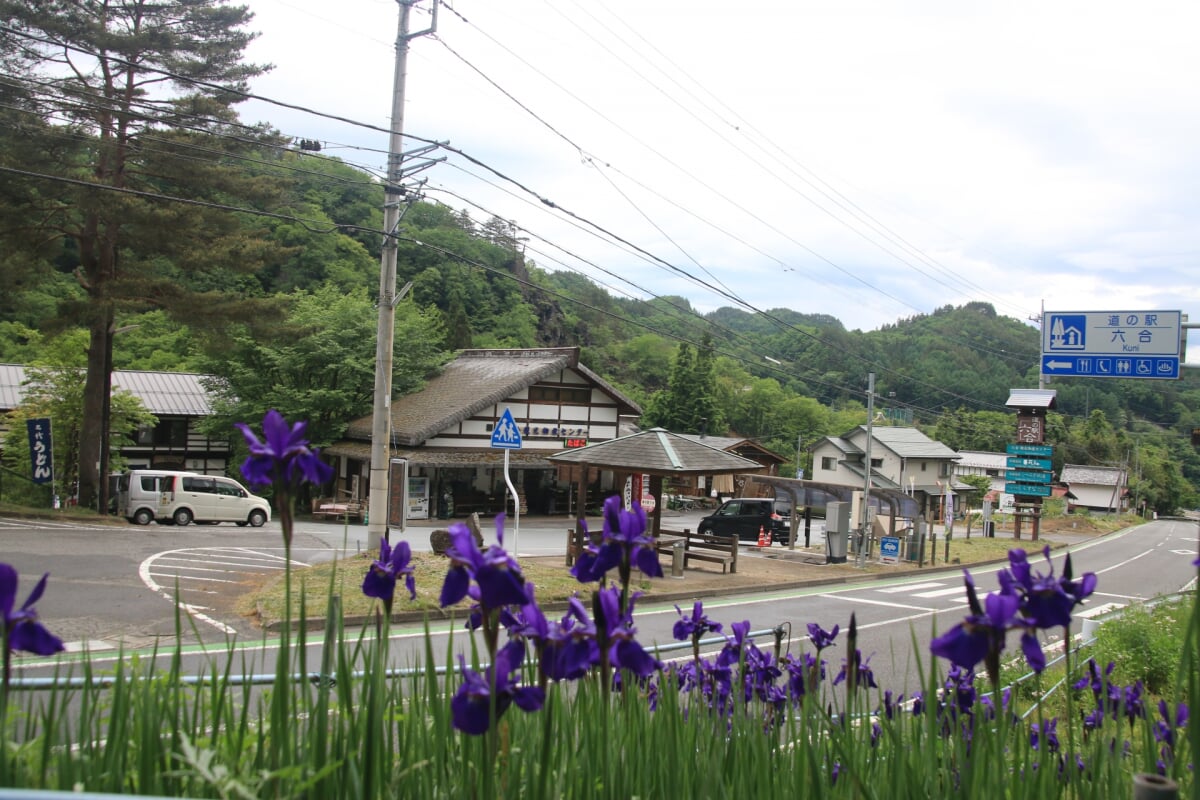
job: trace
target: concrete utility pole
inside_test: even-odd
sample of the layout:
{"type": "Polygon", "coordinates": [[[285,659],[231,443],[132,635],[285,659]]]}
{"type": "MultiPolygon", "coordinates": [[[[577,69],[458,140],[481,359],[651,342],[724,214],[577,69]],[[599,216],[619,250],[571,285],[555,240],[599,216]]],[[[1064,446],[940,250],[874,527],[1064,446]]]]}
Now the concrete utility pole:
{"type": "Polygon", "coordinates": [[[857,554],[856,562],[859,567],[865,567],[867,543],[870,535],[869,524],[870,517],[869,510],[869,500],[872,481],[871,453],[872,447],[875,386],[875,373],[871,372],[868,377],[867,404],[867,416],[866,441],[864,449],[865,484],[861,507],[861,530],[857,554]]]}
{"type": "Polygon", "coordinates": [[[394,74],[387,179],[385,189],[384,220],[378,312],[377,340],[368,506],[368,549],[376,549],[387,533],[391,424],[390,406],[393,368],[394,324],[396,297],[397,245],[395,235],[406,199],[406,191],[401,185],[405,176],[402,167],[402,142],[407,58],[410,40],[436,31],[437,0],[432,5],[432,25],[426,30],[410,34],[409,21],[411,7],[419,0],[397,0],[400,7],[394,74]]]}

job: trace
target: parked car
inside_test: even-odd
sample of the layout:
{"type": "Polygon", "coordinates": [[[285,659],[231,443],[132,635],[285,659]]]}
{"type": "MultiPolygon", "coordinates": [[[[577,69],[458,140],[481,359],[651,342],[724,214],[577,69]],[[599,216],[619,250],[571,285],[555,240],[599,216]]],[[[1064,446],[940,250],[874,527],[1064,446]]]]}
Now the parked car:
{"type": "Polygon", "coordinates": [[[127,520],[144,525],[153,520],[165,525],[214,524],[226,521],[258,528],[270,520],[270,506],[264,498],[252,494],[236,481],[225,477],[178,471],[133,470],[122,482],[120,506],[127,520]]]}
{"type": "Polygon", "coordinates": [[[117,513],[129,521],[139,525],[147,525],[155,519],[162,493],[173,484],[173,477],[185,474],[194,474],[173,470],[133,470],[128,473],[120,475],[118,479],[117,506],[117,513]]]}
{"type": "Polygon", "coordinates": [[[698,525],[698,533],[727,536],[734,535],[741,541],[757,542],[760,528],[770,534],[774,542],[786,544],[789,538],[790,524],[790,504],[770,498],[736,498],[724,502],[711,514],[703,518],[698,525]],[[787,510],[788,515],[779,513],[787,510]]]}

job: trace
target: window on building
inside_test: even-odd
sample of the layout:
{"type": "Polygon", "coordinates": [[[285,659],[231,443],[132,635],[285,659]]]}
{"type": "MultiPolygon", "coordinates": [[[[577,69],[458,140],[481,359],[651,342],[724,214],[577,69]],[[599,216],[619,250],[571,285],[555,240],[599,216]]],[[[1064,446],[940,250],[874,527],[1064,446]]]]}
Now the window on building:
{"type": "Polygon", "coordinates": [[[883,458],[871,458],[871,467],[874,469],[881,468],[883,465],[883,458]]]}
{"type": "Polygon", "coordinates": [[[821,457],[821,466],[822,470],[827,470],[831,471],[836,468],[835,463],[835,459],[832,457],[821,457]]]}
{"type": "Polygon", "coordinates": [[[153,433],[153,444],[158,446],[183,447],[187,444],[187,419],[162,419],[155,427],[153,433]]]}
{"type": "Polygon", "coordinates": [[[529,397],[531,401],[540,402],[587,405],[591,400],[591,390],[587,388],[579,388],[540,386],[535,385],[529,388],[529,397]]]}

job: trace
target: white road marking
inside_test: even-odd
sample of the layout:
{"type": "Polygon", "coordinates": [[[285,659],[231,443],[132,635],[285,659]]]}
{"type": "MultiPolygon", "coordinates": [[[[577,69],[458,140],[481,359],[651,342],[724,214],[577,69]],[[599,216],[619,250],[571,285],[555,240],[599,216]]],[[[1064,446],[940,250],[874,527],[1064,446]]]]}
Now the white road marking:
{"type": "Polygon", "coordinates": [[[239,584],[239,581],[215,578],[204,576],[183,575],[175,573],[167,573],[151,572],[150,574],[155,577],[169,579],[176,579],[196,581],[202,581],[208,583],[216,583],[239,584]]]}
{"type": "Polygon", "coordinates": [[[944,588],[939,590],[915,593],[914,596],[921,598],[932,598],[965,593],[965,588],[961,586],[957,586],[950,588],[944,588]]]}
{"type": "MultiPolygon", "coordinates": [[[[180,548],[149,556],[139,566],[139,575],[143,583],[151,590],[199,622],[206,624],[227,635],[237,635],[237,630],[206,614],[211,608],[183,602],[174,592],[158,582],[156,576],[165,580],[169,577],[177,581],[199,579],[194,576],[179,574],[184,570],[200,571],[201,567],[181,566],[173,567],[174,571],[166,575],[153,569],[162,562],[207,563],[221,563],[207,554],[218,553],[223,560],[242,553],[247,554],[246,564],[227,563],[228,566],[245,568],[231,572],[260,572],[278,569],[277,563],[285,560],[271,554],[252,550],[244,550],[237,548],[180,548]],[[267,560],[268,566],[252,556],[267,560]]],[[[229,582],[206,578],[213,582],[229,582]]],[[[219,570],[227,574],[232,570],[219,570]]]]}
{"type": "Polygon", "coordinates": [[[929,582],[925,583],[910,584],[886,588],[877,590],[878,592],[887,594],[894,593],[908,592],[931,588],[941,587],[945,585],[943,582],[929,582]]]}
{"type": "Polygon", "coordinates": [[[828,599],[833,599],[842,600],[847,602],[881,606],[891,608],[913,610],[928,613],[936,613],[938,609],[891,602],[887,602],[840,594],[822,594],[817,596],[828,599]]]}

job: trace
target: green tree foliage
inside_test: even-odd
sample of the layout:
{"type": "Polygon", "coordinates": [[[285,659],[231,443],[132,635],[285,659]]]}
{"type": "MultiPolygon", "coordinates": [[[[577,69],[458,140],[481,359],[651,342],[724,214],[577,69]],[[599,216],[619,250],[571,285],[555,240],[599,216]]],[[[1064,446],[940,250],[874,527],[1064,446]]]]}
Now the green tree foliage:
{"type": "Polygon", "coordinates": [[[930,436],[955,450],[967,450],[989,452],[1004,452],[1006,445],[1014,441],[1015,429],[1015,415],[1009,412],[981,411],[972,412],[960,407],[940,416],[930,436]]]}
{"type": "Polygon", "coordinates": [[[251,323],[265,317],[263,304],[242,276],[269,262],[277,250],[255,219],[209,205],[189,205],[157,199],[165,195],[230,205],[263,203],[276,197],[275,182],[260,180],[237,161],[260,143],[275,143],[269,131],[241,126],[231,108],[241,97],[213,86],[242,87],[263,68],[240,61],[251,35],[241,29],[252,17],[247,9],[217,0],[197,0],[168,4],[134,0],[83,4],[61,0],[33,4],[0,0],[0,12],[14,30],[0,41],[8,66],[18,63],[25,79],[21,122],[42,133],[42,142],[19,153],[1,147],[0,166],[18,165],[27,172],[7,198],[16,209],[2,236],[7,251],[21,255],[4,259],[0,267],[45,272],[52,265],[74,275],[82,296],[64,299],[55,316],[87,327],[90,333],[79,458],[81,503],[91,504],[97,493],[103,410],[111,365],[112,331],[121,324],[119,314],[161,308],[184,323],[217,336],[231,317],[251,323]]]}
{"type": "Polygon", "coordinates": [[[329,283],[347,290],[371,286],[377,283],[380,258],[383,188],[363,173],[335,159],[290,151],[279,155],[274,164],[259,170],[274,174],[285,167],[287,178],[278,213],[293,216],[294,220],[273,220],[268,223],[272,238],[287,250],[283,257],[259,270],[258,277],[266,293],[288,292],[329,283]]]}
{"type": "Polygon", "coordinates": [[[547,312],[529,300],[536,294],[522,256],[514,247],[517,242],[508,223],[493,221],[484,227],[482,236],[464,227],[462,215],[442,206],[420,203],[411,207],[404,217],[397,256],[397,276],[400,283],[411,280],[413,297],[422,307],[435,307],[442,313],[450,346],[457,348],[476,346],[527,347],[542,344],[561,344],[543,339],[541,331],[544,324],[550,329],[561,329],[561,325],[548,318],[547,312]]]}
{"type": "MultiPolygon", "coordinates": [[[[281,321],[281,334],[266,340],[246,328],[234,334],[232,350],[220,358],[210,357],[203,362],[203,371],[216,377],[211,388],[218,398],[214,414],[205,424],[214,434],[229,436],[234,422],[260,420],[266,411],[274,407],[288,419],[308,419],[308,438],[318,445],[327,445],[340,437],[351,420],[371,414],[373,403],[377,314],[365,288],[347,294],[330,284],[308,292],[295,293],[289,317],[281,321]]],[[[401,302],[396,309],[394,342],[393,395],[401,395],[413,391],[445,360],[440,315],[435,309],[423,310],[411,302],[401,302]]]]}
{"type": "Polygon", "coordinates": [[[716,362],[713,357],[710,340],[706,338],[699,347],[694,349],[687,341],[679,343],[668,387],[654,394],[644,410],[644,421],[647,426],[659,426],[677,433],[724,435],[725,431],[725,416],[717,395],[716,362]]]}

